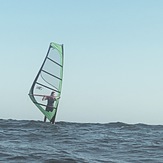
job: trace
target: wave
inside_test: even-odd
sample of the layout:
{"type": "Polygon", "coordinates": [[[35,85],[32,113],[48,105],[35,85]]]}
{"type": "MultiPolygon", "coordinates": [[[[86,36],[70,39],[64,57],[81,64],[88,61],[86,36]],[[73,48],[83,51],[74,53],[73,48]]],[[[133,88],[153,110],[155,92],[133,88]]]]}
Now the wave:
{"type": "Polygon", "coordinates": [[[61,162],[66,163],[70,162],[74,163],[79,162],[85,163],[89,162],[93,162],[97,163],[102,162],[118,163],[125,162],[147,162],[144,160],[148,160],[148,162],[161,162],[162,160],[163,138],[162,140],[163,130],[163,126],[161,125],[133,124],[129,124],[121,122],[101,123],[87,123],[65,122],[64,121],[58,122],[54,125],[49,122],[45,123],[41,121],[25,120],[17,120],[7,119],[9,120],[0,119],[1,128],[0,129],[0,161],[5,162],[15,162],[13,163],[22,162],[61,162]]]}

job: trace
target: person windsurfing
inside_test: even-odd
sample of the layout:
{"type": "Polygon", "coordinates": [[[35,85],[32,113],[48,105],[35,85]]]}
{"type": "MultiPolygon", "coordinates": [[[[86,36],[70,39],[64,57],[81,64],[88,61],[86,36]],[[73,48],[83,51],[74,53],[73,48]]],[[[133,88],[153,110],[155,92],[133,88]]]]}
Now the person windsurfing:
{"type": "MultiPolygon", "coordinates": [[[[54,108],[54,102],[58,99],[58,97],[55,96],[55,92],[53,91],[52,91],[50,96],[43,96],[42,100],[47,100],[46,111],[48,111],[48,112],[51,111],[52,112],[54,108]]],[[[44,117],[44,122],[46,122],[46,116],[44,117]]],[[[59,98],[60,98],[60,97],[59,98]]]]}

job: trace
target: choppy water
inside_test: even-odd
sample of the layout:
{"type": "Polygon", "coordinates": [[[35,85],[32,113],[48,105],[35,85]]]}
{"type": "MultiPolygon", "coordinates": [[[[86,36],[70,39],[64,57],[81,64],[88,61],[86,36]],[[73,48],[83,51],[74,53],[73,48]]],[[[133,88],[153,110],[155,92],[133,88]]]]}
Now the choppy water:
{"type": "Polygon", "coordinates": [[[66,163],[101,163],[142,163],[146,162],[151,163],[163,163],[163,126],[159,125],[152,125],[138,124],[132,125],[121,123],[96,124],[88,123],[86,124],[82,123],[78,123],[58,122],[54,125],[48,123],[44,123],[40,121],[11,120],[10,120],[6,120],[0,119],[0,162],[15,163],[28,162],[41,163],[59,163],[57,162],[66,163]]]}

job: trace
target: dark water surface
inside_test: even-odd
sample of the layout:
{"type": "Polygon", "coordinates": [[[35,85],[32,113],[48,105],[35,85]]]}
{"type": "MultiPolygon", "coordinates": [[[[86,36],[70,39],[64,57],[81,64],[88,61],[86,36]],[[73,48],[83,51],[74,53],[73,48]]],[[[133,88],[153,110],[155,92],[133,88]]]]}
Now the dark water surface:
{"type": "Polygon", "coordinates": [[[58,122],[54,125],[48,123],[44,123],[40,121],[16,120],[6,120],[0,119],[0,162],[15,163],[28,162],[41,163],[69,163],[67,162],[74,163],[130,163],[163,163],[163,125],[152,125],[138,124],[132,125],[117,122],[117,123],[100,124],[86,123],[80,123],[58,122]]]}

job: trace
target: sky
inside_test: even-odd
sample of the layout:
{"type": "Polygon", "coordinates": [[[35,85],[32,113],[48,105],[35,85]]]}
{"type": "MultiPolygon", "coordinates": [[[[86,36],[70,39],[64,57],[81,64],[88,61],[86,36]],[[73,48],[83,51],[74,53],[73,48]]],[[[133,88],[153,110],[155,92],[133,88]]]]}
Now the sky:
{"type": "Polygon", "coordinates": [[[60,44],[64,44],[64,72],[62,93],[56,119],[56,121],[61,121],[85,123],[106,123],[115,122],[134,123],[157,124],[163,124],[163,50],[162,46],[163,42],[163,0],[84,0],[80,1],[70,0],[30,0],[26,1],[16,0],[0,0],[0,72],[1,76],[0,85],[1,94],[0,119],[35,120],[43,120],[43,115],[36,107],[28,97],[29,90],[47,52],[50,42],[55,42],[60,44]]]}

